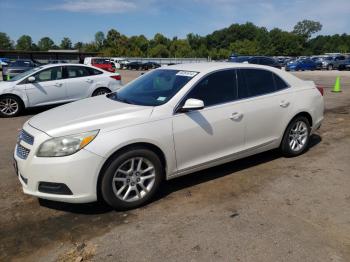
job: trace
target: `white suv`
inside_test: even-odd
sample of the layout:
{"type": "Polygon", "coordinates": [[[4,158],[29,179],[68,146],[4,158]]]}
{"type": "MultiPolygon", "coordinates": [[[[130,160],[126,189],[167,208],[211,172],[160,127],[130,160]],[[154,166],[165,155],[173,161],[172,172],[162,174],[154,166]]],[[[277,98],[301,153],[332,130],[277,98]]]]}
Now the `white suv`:
{"type": "Polygon", "coordinates": [[[11,117],[19,115],[24,108],[64,103],[70,102],[84,98],[104,94],[118,90],[121,86],[121,76],[117,73],[110,73],[90,66],[75,64],[68,64],[53,64],[37,67],[18,75],[7,81],[0,82],[0,117],[11,117]]]}
{"type": "Polygon", "coordinates": [[[80,203],[94,201],[100,197],[113,207],[120,209],[134,208],[147,202],[154,194],[159,187],[163,179],[169,179],[278,147],[287,156],[298,156],[307,150],[310,135],[320,126],[323,119],[323,89],[315,86],[313,82],[303,81],[288,73],[275,68],[250,64],[220,63],[202,63],[198,64],[178,65],[153,70],[138,78],[114,93],[87,99],[59,107],[37,115],[24,124],[14,154],[18,177],[25,193],[41,198],[74,203],[80,203]]]}

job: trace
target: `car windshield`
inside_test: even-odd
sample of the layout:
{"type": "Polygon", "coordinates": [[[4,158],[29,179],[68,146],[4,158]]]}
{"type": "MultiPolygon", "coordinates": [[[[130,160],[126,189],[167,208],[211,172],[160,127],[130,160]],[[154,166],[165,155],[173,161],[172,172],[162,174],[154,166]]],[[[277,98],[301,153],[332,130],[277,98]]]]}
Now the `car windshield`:
{"type": "Polygon", "coordinates": [[[148,106],[156,106],[164,104],[168,101],[186,84],[196,75],[199,73],[197,72],[189,71],[185,71],[166,69],[159,70],[155,70],[138,78],[115,93],[111,93],[108,97],[113,100],[131,104],[141,105],[148,106]]]}
{"type": "Polygon", "coordinates": [[[43,68],[44,67],[38,67],[31,69],[19,74],[18,74],[12,78],[7,81],[11,81],[10,82],[21,80],[21,79],[26,77],[35,72],[43,68]]]}

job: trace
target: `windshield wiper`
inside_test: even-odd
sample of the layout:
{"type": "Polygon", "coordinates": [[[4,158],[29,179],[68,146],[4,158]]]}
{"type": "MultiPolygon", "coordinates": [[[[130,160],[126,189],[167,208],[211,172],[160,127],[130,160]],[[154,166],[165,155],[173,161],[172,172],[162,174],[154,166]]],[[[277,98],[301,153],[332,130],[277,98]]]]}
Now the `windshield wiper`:
{"type": "Polygon", "coordinates": [[[116,91],[115,93],[111,93],[107,95],[107,97],[116,101],[117,101],[129,104],[136,104],[134,103],[129,100],[125,98],[122,98],[118,97],[118,95],[116,91]]]}

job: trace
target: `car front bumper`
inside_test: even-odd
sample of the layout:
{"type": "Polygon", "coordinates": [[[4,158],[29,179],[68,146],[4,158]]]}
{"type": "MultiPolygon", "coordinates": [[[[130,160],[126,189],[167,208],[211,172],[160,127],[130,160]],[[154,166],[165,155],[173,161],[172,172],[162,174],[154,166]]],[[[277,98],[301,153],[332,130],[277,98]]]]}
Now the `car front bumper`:
{"type": "Polygon", "coordinates": [[[39,157],[35,156],[35,151],[42,142],[50,138],[48,135],[25,124],[24,130],[34,137],[34,144],[32,145],[20,140],[17,144],[15,149],[14,156],[18,179],[22,185],[23,191],[26,194],[49,200],[73,203],[83,203],[92,202],[97,200],[97,183],[99,172],[105,159],[93,153],[83,149],[73,155],[62,157],[39,157]],[[24,147],[31,150],[25,160],[18,152],[19,147],[24,147]],[[52,190],[43,190],[42,184],[50,185],[52,190]],[[60,185],[61,189],[64,187],[70,190],[59,190],[55,189],[55,185],[60,185]]]}

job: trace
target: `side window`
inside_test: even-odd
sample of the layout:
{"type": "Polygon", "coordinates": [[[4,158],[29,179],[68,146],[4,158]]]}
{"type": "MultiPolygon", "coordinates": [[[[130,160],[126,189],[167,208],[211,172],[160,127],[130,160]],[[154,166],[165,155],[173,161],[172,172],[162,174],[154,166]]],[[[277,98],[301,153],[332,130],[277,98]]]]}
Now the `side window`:
{"type": "Polygon", "coordinates": [[[233,101],[237,99],[237,91],[235,70],[224,70],[226,71],[221,71],[213,73],[201,80],[187,95],[187,99],[191,98],[203,100],[205,107],[228,102],[233,101]]]}
{"type": "Polygon", "coordinates": [[[78,66],[68,66],[66,67],[67,73],[67,77],[69,78],[73,78],[89,76],[90,75],[88,70],[84,67],[78,66]]]}
{"type": "Polygon", "coordinates": [[[86,69],[88,70],[90,75],[98,75],[104,73],[99,70],[87,67],[86,69]]]}
{"type": "Polygon", "coordinates": [[[259,64],[259,58],[251,58],[249,61],[249,63],[254,64],[259,64]]]}
{"type": "Polygon", "coordinates": [[[35,75],[36,81],[37,82],[42,82],[49,81],[58,80],[62,79],[62,68],[60,67],[54,67],[44,70],[41,71],[35,75]]]}
{"type": "Polygon", "coordinates": [[[267,70],[253,69],[238,69],[238,96],[240,99],[243,98],[252,97],[267,94],[275,91],[275,84],[273,76],[273,73],[267,70]]]}
{"type": "Polygon", "coordinates": [[[260,58],[260,64],[265,65],[274,65],[274,63],[275,65],[274,60],[267,58],[260,58]]]}
{"type": "Polygon", "coordinates": [[[275,87],[277,91],[280,90],[284,89],[288,87],[288,84],[277,75],[273,73],[273,77],[275,82],[275,87]]]}

